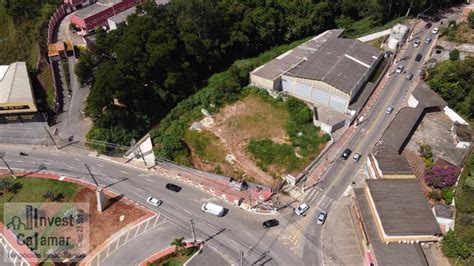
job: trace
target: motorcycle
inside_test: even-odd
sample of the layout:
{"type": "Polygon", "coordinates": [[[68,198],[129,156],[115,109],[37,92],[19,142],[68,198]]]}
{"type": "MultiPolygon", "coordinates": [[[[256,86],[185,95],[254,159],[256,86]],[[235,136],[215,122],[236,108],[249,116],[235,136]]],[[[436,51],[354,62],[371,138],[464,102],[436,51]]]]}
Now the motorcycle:
{"type": "Polygon", "coordinates": [[[28,156],[28,154],[24,152],[23,152],[18,153],[22,156],[28,156]]]}

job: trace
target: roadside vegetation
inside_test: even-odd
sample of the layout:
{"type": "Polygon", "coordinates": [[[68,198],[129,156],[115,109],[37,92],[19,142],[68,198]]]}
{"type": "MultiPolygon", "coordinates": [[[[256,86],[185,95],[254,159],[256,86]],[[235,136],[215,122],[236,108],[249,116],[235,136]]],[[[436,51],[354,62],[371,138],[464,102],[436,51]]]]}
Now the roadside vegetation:
{"type": "MultiPolygon", "coordinates": [[[[455,20],[449,21],[447,27],[441,28],[440,33],[443,39],[452,42],[463,43],[474,44],[474,29],[469,21],[465,21],[458,23],[455,20]]],[[[474,14],[474,12],[471,11],[471,14],[474,14]]]]}
{"type": "Polygon", "coordinates": [[[152,262],[148,262],[147,265],[150,266],[181,266],[185,263],[199,250],[198,247],[190,247],[186,248],[186,244],[183,237],[174,239],[171,245],[175,247],[175,251],[172,253],[162,257],[152,262]]]}
{"type": "Polygon", "coordinates": [[[0,6],[0,41],[0,64],[8,64],[17,61],[26,61],[30,70],[34,70],[40,57],[40,46],[45,45],[46,35],[43,31],[51,15],[57,7],[63,1],[59,0],[29,1],[9,0],[11,1],[1,1],[0,6]]]}
{"type": "Polygon", "coordinates": [[[466,120],[474,120],[474,57],[466,57],[465,60],[455,60],[457,61],[448,60],[441,62],[436,68],[429,70],[429,80],[428,82],[431,88],[441,96],[448,104],[452,108],[466,118],[466,120]]]}
{"type": "Polygon", "coordinates": [[[470,154],[455,191],[455,199],[457,211],[455,228],[454,231],[449,231],[444,237],[442,243],[442,251],[445,256],[449,257],[453,265],[456,261],[458,265],[474,265],[474,155],[470,154]]]}
{"type": "MultiPolygon", "coordinates": [[[[128,26],[109,33],[98,30],[96,47],[90,52],[82,54],[76,71],[82,83],[91,85],[92,89],[86,103],[85,113],[92,118],[94,125],[87,138],[124,145],[128,145],[131,138],[139,138],[151,128],[163,124],[163,120],[178,103],[214,82],[217,77],[209,78],[213,73],[225,70],[232,65],[235,60],[252,57],[273,47],[318,34],[328,29],[344,26],[354,35],[362,34],[406,14],[411,5],[411,13],[420,11],[431,5],[438,7],[446,2],[438,0],[429,3],[420,0],[412,1],[397,1],[396,6],[384,1],[375,2],[368,0],[354,2],[344,0],[315,2],[307,1],[288,1],[284,0],[266,1],[251,0],[243,1],[220,1],[176,0],[157,8],[150,0],[138,9],[146,11],[144,15],[130,17],[128,26]]],[[[222,74],[219,78],[224,79],[220,90],[225,94],[231,94],[235,85],[222,74]]],[[[449,3],[461,1],[454,0],[449,3]]]]}
{"type": "Polygon", "coordinates": [[[56,201],[63,201],[67,202],[72,201],[74,196],[82,187],[73,183],[63,182],[55,180],[46,179],[29,177],[20,177],[16,179],[10,176],[8,177],[0,177],[0,221],[3,221],[4,207],[4,203],[13,202],[33,202],[56,201]]]}

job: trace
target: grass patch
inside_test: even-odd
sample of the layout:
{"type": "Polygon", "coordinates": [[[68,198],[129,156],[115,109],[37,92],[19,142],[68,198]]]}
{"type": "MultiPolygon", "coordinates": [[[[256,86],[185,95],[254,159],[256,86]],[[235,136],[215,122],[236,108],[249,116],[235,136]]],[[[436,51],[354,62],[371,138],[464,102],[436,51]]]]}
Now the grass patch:
{"type": "Polygon", "coordinates": [[[474,44],[474,29],[470,27],[468,23],[464,21],[458,24],[456,22],[452,21],[450,22],[449,22],[448,26],[440,29],[441,36],[447,40],[448,41],[452,42],[463,43],[474,44]]]}
{"type": "Polygon", "coordinates": [[[226,153],[221,144],[217,136],[212,133],[208,131],[204,130],[200,132],[188,129],[185,134],[184,139],[188,145],[192,147],[197,156],[198,156],[205,161],[219,162],[223,163],[225,160],[226,153]]]}
{"type": "Polygon", "coordinates": [[[42,72],[37,75],[37,77],[40,82],[45,95],[46,102],[50,110],[54,110],[55,100],[55,96],[53,80],[53,76],[52,69],[49,67],[45,67],[42,71],[42,72]]]}
{"type": "Polygon", "coordinates": [[[388,29],[392,27],[398,23],[402,23],[409,18],[404,16],[392,20],[381,26],[376,26],[377,23],[370,16],[350,24],[347,28],[343,35],[347,38],[357,38],[366,35],[381,31],[388,29]]]}
{"type": "Polygon", "coordinates": [[[375,48],[380,50],[383,51],[383,48],[381,46],[384,41],[384,40],[388,37],[384,36],[382,37],[381,37],[377,39],[370,41],[366,44],[368,44],[374,47],[375,48]]]}
{"type": "Polygon", "coordinates": [[[183,254],[179,254],[175,253],[170,254],[169,257],[161,258],[151,263],[148,263],[148,266],[181,266],[189,260],[198,250],[199,249],[195,247],[191,247],[184,250],[183,254]]]}
{"type": "Polygon", "coordinates": [[[79,185],[72,183],[48,179],[28,177],[21,177],[15,180],[13,177],[1,177],[0,181],[5,181],[9,183],[9,189],[4,189],[0,191],[0,221],[3,221],[4,207],[4,203],[11,202],[44,202],[45,200],[44,195],[50,190],[55,196],[62,194],[62,201],[68,202],[72,200],[74,196],[81,188],[79,185]]]}
{"type": "Polygon", "coordinates": [[[294,148],[288,144],[278,144],[274,143],[269,139],[252,139],[247,146],[247,151],[251,153],[254,157],[258,166],[263,170],[269,172],[274,175],[278,175],[284,172],[290,173],[295,170],[301,166],[302,162],[295,154],[294,148]],[[270,166],[274,169],[269,169],[270,166]]]}

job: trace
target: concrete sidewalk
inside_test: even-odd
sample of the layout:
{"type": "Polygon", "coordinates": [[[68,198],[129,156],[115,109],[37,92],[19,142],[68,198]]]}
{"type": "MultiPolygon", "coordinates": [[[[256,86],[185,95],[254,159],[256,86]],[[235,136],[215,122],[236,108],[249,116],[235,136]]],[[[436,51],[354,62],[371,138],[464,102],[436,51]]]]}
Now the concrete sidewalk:
{"type": "Polygon", "coordinates": [[[208,245],[204,245],[200,253],[191,260],[188,265],[199,266],[218,265],[220,266],[231,265],[233,264],[229,262],[227,258],[226,258],[219,252],[212,247],[208,245]]]}

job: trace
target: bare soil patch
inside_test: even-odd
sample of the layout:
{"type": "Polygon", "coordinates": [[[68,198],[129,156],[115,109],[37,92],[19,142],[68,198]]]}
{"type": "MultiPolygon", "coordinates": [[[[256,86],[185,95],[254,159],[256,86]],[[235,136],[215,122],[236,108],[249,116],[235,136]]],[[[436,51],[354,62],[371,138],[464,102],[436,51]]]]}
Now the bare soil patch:
{"type": "Polygon", "coordinates": [[[74,196],[74,202],[85,202],[89,203],[89,250],[92,251],[109,237],[123,228],[127,225],[146,215],[146,211],[138,208],[130,203],[118,198],[112,198],[108,197],[109,201],[109,205],[105,211],[100,214],[97,210],[97,203],[95,193],[96,192],[89,188],[83,188],[74,196]],[[124,219],[121,223],[119,219],[121,215],[124,215],[124,219]]]}
{"type": "Polygon", "coordinates": [[[247,180],[252,181],[271,186],[275,184],[275,178],[262,170],[258,167],[247,152],[246,148],[248,141],[252,138],[268,138],[277,143],[290,143],[286,131],[286,126],[288,119],[288,110],[283,102],[277,104],[268,102],[258,95],[250,94],[241,100],[233,104],[228,105],[222,108],[219,113],[213,116],[214,122],[201,133],[206,134],[211,133],[216,136],[218,141],[208,141],[208,145],[206,148],[212,158],[208,159],[196,152],[196,147],[189,145],[192,152],[192,156],[191,161],[195,167],[202,170],[215,172],[239,178],[243,177],[247,180]],[[236,157],[232,164],[225,160],[225,154],[230,154],[236,157]],[[217,153],[218,158],[214,157],[217,153]]]}

